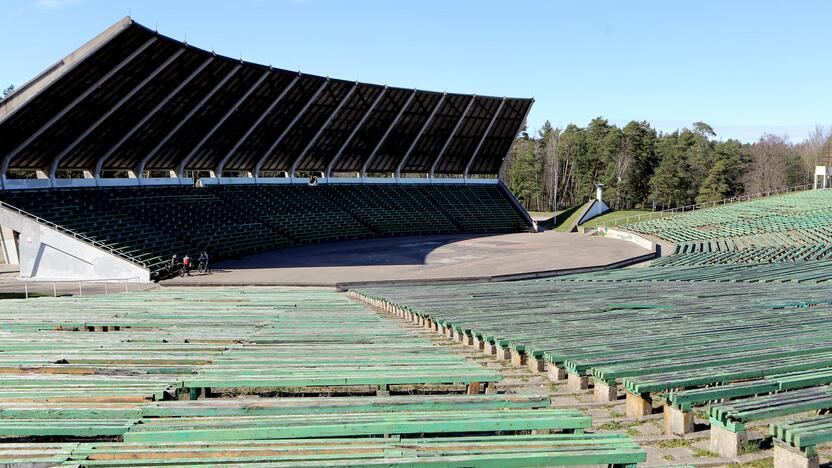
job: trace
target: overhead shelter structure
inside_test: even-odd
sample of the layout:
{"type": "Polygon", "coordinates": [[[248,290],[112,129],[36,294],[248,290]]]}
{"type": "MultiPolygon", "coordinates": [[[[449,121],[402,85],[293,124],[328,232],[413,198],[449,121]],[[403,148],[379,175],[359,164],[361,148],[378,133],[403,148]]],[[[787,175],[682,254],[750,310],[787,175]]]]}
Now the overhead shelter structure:
{"type": "Polygon", "coordinates": [[[267,178],[317,175],[323,177],[449,178],[495,177],[534,100],[436,92],[377,85],[304,74],[222,56],[162,35],[126,17],[30,81],[0,103],[0,177],[4,188],[147,184],[149,176],[162,174],[171,183],[195,176],[214,177],[217,183],[250,182],[267,178]]]}
{"type": "Polygon", "coordinates": [[[147,282],[177,273],[171,259],[189,252],[209,251],[218,260],[303,244],[409,234],[486,233],[520,232],[535,228],[530,216],[498,178],[500,168],[532,104],[533,100],[405,89],[304,74],[218,55],[160,34],[126,17],[0,101],[0,245],[7,263],[19,263],[21,278],[31,280],[108,280],[147,282]],[[313,175],[323,187],[308,186],[313,175]]]}

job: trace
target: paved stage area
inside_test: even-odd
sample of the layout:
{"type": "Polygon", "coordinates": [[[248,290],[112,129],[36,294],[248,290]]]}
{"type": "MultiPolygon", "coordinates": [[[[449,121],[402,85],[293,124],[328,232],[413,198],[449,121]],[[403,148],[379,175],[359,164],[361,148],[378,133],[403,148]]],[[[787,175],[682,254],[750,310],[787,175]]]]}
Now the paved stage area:
{"type": "Polygon", "coordinates": [[[649,253],[649,251],[629,242],[572,233],[543,232],[499,235],[453,235],[400,237],[341,242],[296,247],[259,254],[215,264],[213,273],[169,280],[163,283],[170,285],[193,284],[212,284],[247,285],[264,284],[332,286],[338,283],[373,281],[440,279],[482,277],[604,265],[649,253]]]}

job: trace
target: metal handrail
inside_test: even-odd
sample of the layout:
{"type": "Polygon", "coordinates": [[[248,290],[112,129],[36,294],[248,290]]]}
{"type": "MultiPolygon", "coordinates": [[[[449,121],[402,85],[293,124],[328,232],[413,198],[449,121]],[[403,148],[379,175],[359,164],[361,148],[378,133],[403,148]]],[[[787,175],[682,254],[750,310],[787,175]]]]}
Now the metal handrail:
{"type": "Polygon", "coordinates": [[[114,248],[106,244],[91,238],[83,234],[79,233],[37,216],[0,200],[0,207],[14,211],[37,222],[90,244],[98,248],[122,257],[132,262],[147,268],[146,262],[139,260],[135,257],[119,249],[114,248]]]}
{"type": "Polygon", "coordinates": [[[24,295],[27,300],[29,297],[29,284],[53,284],[53,296],[57,297],[57,283],[66,284],[64,283],[78,284],[78,295],[83,296],[83,286],[85,283],[98,284],[104,284],[105,290],[105,294],[109,294],[109,284],[124,284],[124,292],[129,292],[129,284],[133,283],[137,284],[141,284],[141,278],[137,276],[125,278],[113,278],[89,280],[71,280],[33,281],[22,276],[20,279],[24,286],[24,295]]]}
{"type": "Polygon", "coordinates": [[[603,223],[599,223],[599,228],[611,227],[659,218],[703,209],[762,198],[793,192],[806,190],[814,187],[814,184],[803,184],[803,185],[757,193],[732,197],[716,201],[678,207],[636,215],[632,215],[619,218],[615,218],[603,223]]]}

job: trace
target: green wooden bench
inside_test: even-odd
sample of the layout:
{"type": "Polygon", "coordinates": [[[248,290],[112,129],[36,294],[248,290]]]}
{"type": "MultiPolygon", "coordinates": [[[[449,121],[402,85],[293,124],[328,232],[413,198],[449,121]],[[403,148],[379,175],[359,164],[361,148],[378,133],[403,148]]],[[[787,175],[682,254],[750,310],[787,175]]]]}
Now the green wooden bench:
{"type": "Polygon", "coordinates": [[[557,434],[549,435],[490,436],[400,439],[396,437],[364,439],[305,439],[286,441],[234,441],[183,443],[170,442],[154,443],[103,443],[79,444],[63,466],[98,467],[157,466],[173,463],[185,466],[219,466],[228,464],[254,466],[320,466],[325,467],[386,466],[428,467],[496,466],[509,467],[604,465],[616,467],[631,467],[646,460],[646,453],[627,437],[614,434],[557,434]]]}

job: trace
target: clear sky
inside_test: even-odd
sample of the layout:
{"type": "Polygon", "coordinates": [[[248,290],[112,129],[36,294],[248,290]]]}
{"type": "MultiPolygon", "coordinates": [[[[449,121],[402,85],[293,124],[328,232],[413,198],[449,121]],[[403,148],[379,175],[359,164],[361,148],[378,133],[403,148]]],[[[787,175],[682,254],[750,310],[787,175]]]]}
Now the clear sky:
{"type": "Polygon", "coordinates": [[[557,127],[573,122],[583,125],[599,114],[620,125],[630,120],[647,120],[660,130],[671,130],[701,120],[713,125],[720,137],[754,141],[764,132],[787,136],[799,142],[815,124],[832,125],[832,1],[636,1],[414,0],[2,0],[0,16],[0,86],[20,85],[127,14],[162,33],[226,55],[308,73],[422,89],[535,98],[536,102],[527,122],[532,131],[548,119],[557,127]]]}

